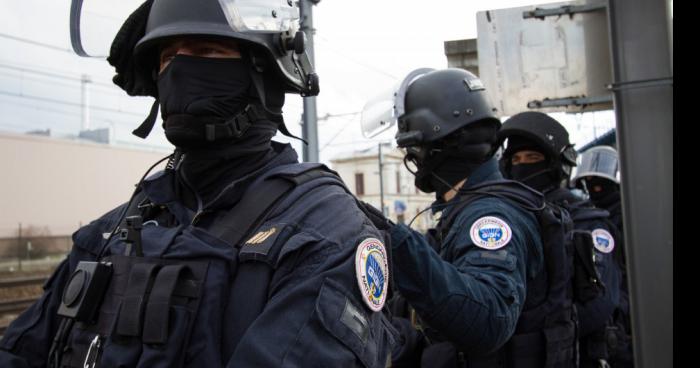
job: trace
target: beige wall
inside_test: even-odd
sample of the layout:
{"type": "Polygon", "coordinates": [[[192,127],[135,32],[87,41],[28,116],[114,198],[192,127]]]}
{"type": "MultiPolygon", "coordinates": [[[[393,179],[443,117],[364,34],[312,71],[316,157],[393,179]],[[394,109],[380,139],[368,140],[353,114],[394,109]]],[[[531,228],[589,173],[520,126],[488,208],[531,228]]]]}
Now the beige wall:
{"type": "Polygon", "coordinates": [[[168,152],[151,152],[119,148],[106,145],[44,137],[8,134],[2,133],[0,137],[0,237],[16,236],[19,222],[25,229],[31,226],[39,228],[48,227],[50,235],[67,235],[76,230],[80,224],[86,224],[120,204],[128,200],[137,182],[147,169],[160,158],[167,156],[168,152]]]}

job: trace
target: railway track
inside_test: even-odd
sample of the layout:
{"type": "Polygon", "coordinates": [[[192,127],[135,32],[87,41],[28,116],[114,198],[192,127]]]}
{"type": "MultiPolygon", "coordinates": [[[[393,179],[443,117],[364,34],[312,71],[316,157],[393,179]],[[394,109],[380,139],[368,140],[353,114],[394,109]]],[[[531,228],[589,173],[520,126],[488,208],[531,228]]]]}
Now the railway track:
{"type": "Polygon", "coordinates": [[[0,288],[5,288],[23,286],[29,286],[33,285],[42,284],[46,281],[47,277],[45,276],[33,276],[29,277],[12,278],[4,279],[0,279],[0,288]]]}
{"type": "MultiPolygon", "coordinates": [[[[7,315],[15,315],[19,314],[25,310],[38,299],[39,295],[35,296],[5,300],[0,300],[0,317],[7,315]]],[[[46,281],[47,276],[36,276],[13,278],[4,279],[0,280],[0,289],[4,289],[18,287],[24,287],[28,286],[41,285],[46,281]]],[[[8,319],[4,321],[0,322],[0,337],[3,335],[10,322],[8,319]]]]}

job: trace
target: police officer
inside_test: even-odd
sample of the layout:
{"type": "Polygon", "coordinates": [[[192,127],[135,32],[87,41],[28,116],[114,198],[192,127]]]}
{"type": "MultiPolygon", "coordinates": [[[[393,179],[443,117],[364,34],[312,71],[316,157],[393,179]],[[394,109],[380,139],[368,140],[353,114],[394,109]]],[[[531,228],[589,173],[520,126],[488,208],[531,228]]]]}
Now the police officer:
{"type": "Polygon", "coordinates": [[[610,213],[610,219],[615,226],[617,231],[618,244],[614,252],[614,256],[622,271],[622,281],[620,293],[620,307],[615,311],[614,318],[615,324],[619,330],[618,349],[611,353],[611,364],[616,367],[629,367],[633,365],[629,303],[624,248],[624,239],[621,204],[618,157],[617,152],[612,146],[597,146],[585,151],[581,156],[581,163],[573,180],[576,186],[587,194],[595,206],[606,210],[610,213]]]}
{"type": "Polygon", "coordinates": [[[549,296],[543,245],[536,213],[544,208],[542,195],[516,182],[503,180],[494,156],[497,130],[501,124],[480,80],[469,72],[457,68],[427,72],[408,85],[403,103],[405,110],[398,118],[397,145],[406,149],[405,163],[414,172],[416,185],[421,191],[437,195],[432,210],[442,213],[433,237],[425,237],[402,224],[391,227],[393,280],[398,291],[410,306],[410,315],[396,316],[393,322],[401,331],[402,338],[392,354],[394,366],[455,367],[544,367],[546,362],[559,367],[573,366],[573,321],[561,313],[554,291],[549,296]],[[551,333],[549,344],[541,338],[554,325],[561,333],[551,333]],[[557,353],[548,351],[550,343],[557,345],[557,353]]]}
{"type": "MultiPolygon", "coordinates": [[[[176,147],[166,169],[140,182],[132,200],[78,230],[73,236],[74,247],[44,286],[44,295],[9,326],[0,345],[0,367],[110,367],[114,366],[183,367],[277,367],[342,366],[385,367],[395,332],[381,312],[388,291],[388,258],[380,234],[334,174],[318,164],[299,164],[292,147],[271,140],[278,129],[285,131],[281,113],[285,92],[316,94],[315,78],[309,64],[293,66],[304,50],[285,49],[279,42],[294,43],[294,32],[252,33],[230,26],[217,0],[148,0],[128,18],[113,44],[110,61],[118,70],[114,81],[132,95],[150,95],[157,98],[167,139],[176,147]]],[[[153,121],[153,114],[136,133],[146,135],[153,121]]]]}
{"type": "Polygon", "coordinates": [[[615,224],[619,231],[623,231],[622,222],[622,216],[620,190],[620,183],[618,177],[619,170],[617,152],[613,147],[607,146],[597,146],[585,151],[581,156],[581,163],[573,180],[577,188],[582,190],[587,193],[591,201],[597,207],[607,210],[610,214],[610,220],[615,224]]]}
{"type": "Polygon", "coordinates": [[[611,330],[613,313],[620,303],[621,271],[619,264],[614,260],[613,251],[619,244],[615,229],[609,220],[607,211],[597,209],[589,201],[576,197],[567,187],[572,169],[576,164],[576,152],[569,140],[568,132],[559,122],[544,113],[536,112],[523,112],[513,116],[504,123],[498,134],[499,142],[507,141],[507,146],[501,158],[501,166],[506,177],[519,181],[543,193],[547,200],[566,208],[570,213],[577,230],[590,232],[593,241],[595,265],[601,282],[604,287],[604,292],[594,293],[583,290],[580,285],[575,285],[576,303],[578,312],[581,361],[581,366],[586,367],[607,366],[610,355],[609,351],[616,344],[614,334],[611,330]]]}

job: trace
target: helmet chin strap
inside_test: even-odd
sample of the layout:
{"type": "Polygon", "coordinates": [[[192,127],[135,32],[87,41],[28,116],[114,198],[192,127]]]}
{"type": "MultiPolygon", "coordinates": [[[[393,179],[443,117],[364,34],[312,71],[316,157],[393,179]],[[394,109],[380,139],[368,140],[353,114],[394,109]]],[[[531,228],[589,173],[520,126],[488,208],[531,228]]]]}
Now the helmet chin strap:
{"type": "Polygon", "coordinates": [[[414,176],[416,176],[417,172],[412,170],[411,169],[408,165],[407,162],[408,158],[409,160],[409,155],[405,155],[403,159],[403,163],[408,172],[410,173],[414,176]]]}
{"type": "MultiPolygon", "coordinates": [[[[258,70],[256,66],[253,65],[252,59],[249,63],[251,67],[250,73],[252,82],[256,90],[261,103],[264,110],[268,113],[274,115],[281,115],[281,113],[277,113],[270,111],[267,105],[266,100],[266,96],[263,78],[262,71],[258,70]]],[[[278,124],[278,128],[283,135],[293,138],[301,141],[308,146],[308,142],[302,138],[300,138],[290,133],[287,128],[283,121],[278,124]]]]}
{"type": "Polygon", "coordinates": [[[160,99],[156,98],[152,106],[149,114],[142,123],[139,127],[132,131],[132,134],[143,139],[144,139],[149,135],[153,128],[156,122],[159,105],[159,100],[160,99]]]}

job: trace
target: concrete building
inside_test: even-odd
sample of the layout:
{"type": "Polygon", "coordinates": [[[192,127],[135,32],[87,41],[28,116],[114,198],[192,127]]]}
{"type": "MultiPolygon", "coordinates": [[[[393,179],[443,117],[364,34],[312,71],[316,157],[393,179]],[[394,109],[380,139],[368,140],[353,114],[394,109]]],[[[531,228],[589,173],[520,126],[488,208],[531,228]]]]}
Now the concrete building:
{"type": "Polygon", "coordinates": [[[478,54],[477,43],[477,39],[461,39],[463,40],[444,41],[444,51],[447,58],[449,68],[459,68],[464,69],[478,76],[479,76],[478,54]]]}
{"type": "Polygon", "coordinates": [[[67,236],[85,224],[128,200],[138,180],[153,163],[169,154],[168,152],[135,150],[80,140],[57,139],[43,136],[0,133],[0,239],[16,237],[21,223],[25,233],[36,232],[43,236],[67,236]]]}
{"type": "MultiPolygon", "coordinates": [[[[414,184],[414,177],[405,167],[403,163],[404,153],[385,144],[382,148],[382,162],[384,214],[394,222],[403,222],[407,224],[421,211],[429,207],[434,200],[434,194],[426,194],[419,191],[414,184]]],[[[381,209],[381,198],[379,168],[379,146],[360,151],[356,151],[337,157],[331,161],[333,169],[338,172],[350,190],[360,199],[376,207],[381,209]]],[[[424,231],[436,224],[435,219],[430,211],[427,211],[416,219],[412,227],[420,231],[424,231]]]]}

